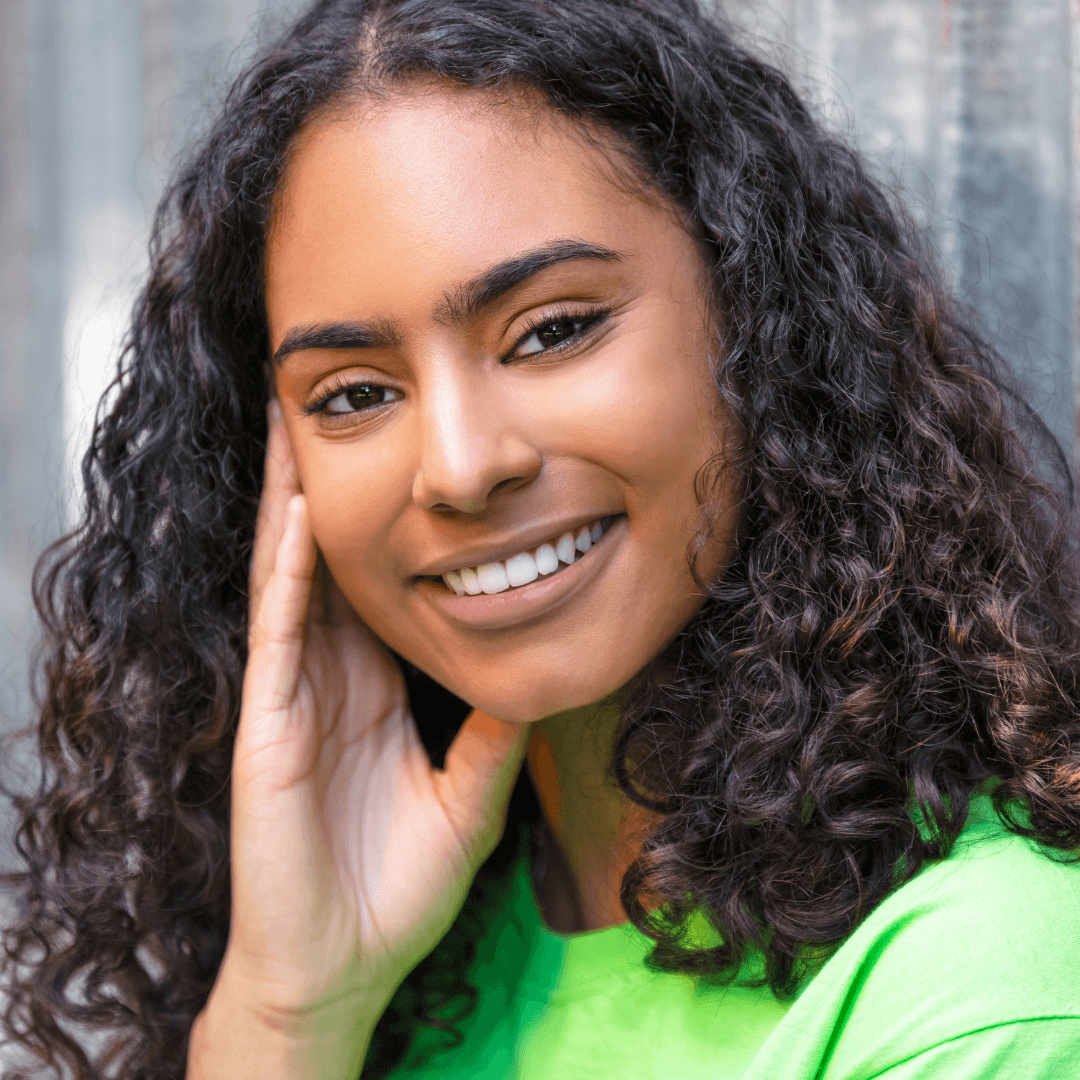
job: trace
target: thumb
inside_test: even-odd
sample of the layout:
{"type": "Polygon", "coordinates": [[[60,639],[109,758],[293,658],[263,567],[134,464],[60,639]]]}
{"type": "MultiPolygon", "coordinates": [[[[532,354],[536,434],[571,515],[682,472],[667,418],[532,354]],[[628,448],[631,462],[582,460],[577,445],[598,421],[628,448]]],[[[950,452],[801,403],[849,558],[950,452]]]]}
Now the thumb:
{"type": "Polygon", "coordinates": [[[471,835],[477,828],[494,827],[494,835],[489,838],[493,847],[502,830],[510,796],[525,756],[531,725],[500,720],[474,709],[469,715],[447,752],[443,770],[435,775],[440,797],[449,816],[464,833],[471,835]]]}

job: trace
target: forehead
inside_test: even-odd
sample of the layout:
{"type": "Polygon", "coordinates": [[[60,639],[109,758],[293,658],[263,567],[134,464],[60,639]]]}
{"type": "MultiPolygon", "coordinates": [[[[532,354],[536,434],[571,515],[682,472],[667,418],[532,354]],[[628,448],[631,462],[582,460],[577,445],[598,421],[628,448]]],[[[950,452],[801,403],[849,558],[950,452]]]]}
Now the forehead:
{"type": "MultiPolygon", "coordinates": [[[[319,308],[319,294],[332,280],[362,280],[377,293],[394,281],[400,290],[402,267],[447,280],[465,277],[511,252],[541,245],[556,237],[578,237],[619,250],[643,248],[675,224],[673,210],[641,181],[634,179],[626,157],[608,140],[525,98],[495,97],[491,92],[436,88],[356,104],[314,120],[296,141],[275,200],[267,251],[268,303],[272,310],[279,292],[319,308]]],[[[386,298],[371,296],[380,307],[386,298]]]]}

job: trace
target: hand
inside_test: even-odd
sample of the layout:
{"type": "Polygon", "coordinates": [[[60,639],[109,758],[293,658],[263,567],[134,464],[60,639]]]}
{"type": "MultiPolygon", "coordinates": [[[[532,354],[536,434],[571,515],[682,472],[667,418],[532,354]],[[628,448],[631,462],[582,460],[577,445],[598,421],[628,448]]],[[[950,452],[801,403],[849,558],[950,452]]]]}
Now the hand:
{"type": "Polygon", "coordinates": [[[526,728],[472,712],[447,753],[444,770],[433,769],[414,726],[398,667],[384,646],[366,629],[329,579],[312,590],[318,559],[279,407],[274,401],[252,567],[250,648],[232,774],[232,914],[227,952],[208,1010],[227,997],[233,1010],[241,997],[248,1016],[302,1040],[308,1032],[340,1026],[346,1038],[377,1019],[402,979],[449,929],[477,870],[501,836],[509,795],[525,753],[526,728]]]}

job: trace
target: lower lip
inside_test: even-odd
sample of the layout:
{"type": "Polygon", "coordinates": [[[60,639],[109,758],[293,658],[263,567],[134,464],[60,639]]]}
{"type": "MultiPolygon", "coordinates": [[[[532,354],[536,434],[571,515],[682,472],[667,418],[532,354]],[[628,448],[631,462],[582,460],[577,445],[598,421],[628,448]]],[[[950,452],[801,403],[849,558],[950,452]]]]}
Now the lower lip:
{"type": "Polygon", "coordinates": [[[556,573],[523,586],[506,590],[501,593],[459,596],[429,581],[419,581],[418,588],[439,610],[455,621],[475,629],[502,629],[528,622],[547,614],[590,583],[608,562],[626,528],[626,516],[619,516],[601,538],[585,553],[556,573]]]}

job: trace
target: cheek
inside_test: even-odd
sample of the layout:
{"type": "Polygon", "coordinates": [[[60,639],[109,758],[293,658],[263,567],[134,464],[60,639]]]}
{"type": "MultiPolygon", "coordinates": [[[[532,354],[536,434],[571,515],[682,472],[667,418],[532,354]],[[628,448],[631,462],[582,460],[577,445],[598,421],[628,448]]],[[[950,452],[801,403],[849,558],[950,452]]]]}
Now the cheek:
{"type": "Polygon", "coordinates": [[[330,570],[348,596],[361,584],[366,592],[376,582],[385,577],[390,564],[390,534],[410,487],[407,471],[402,468],[401,455],[394,452],[392,439],[377,436],[365,442],[320,442],[294,446],[302,490],[306,496],[313,534],[330,570]]]}
{"type": "Polygon", "coordinates": [[[661,504],[686,513],[696,506],[693,484],[698,471],[719,445],[718,425],[711,412],[717,395],[704,357],[683,354],[671,344],[679,338],[674,328],[668,333],[661,322],[659,329],[622,335],[602,362],[579,371],[561,393],[530,404],[537,412],[544,411],[549,418],[548,440],[553,432],[560,432],[557,448],[591,460],[622,479],[628,512],[661,504]]]}
{"type": "Polygon", "coordinates": [[[685,490],[685,481],[695,473],[705,457],[705,433],[701,430],[693,390],[675,380],[664,379],[648,383],[643,380],[632,380],[612,389],[605,411],[604,435],[607,450],[632,482],[637,496],[643,499],[672,494],[678,490],[685,490]]]}

